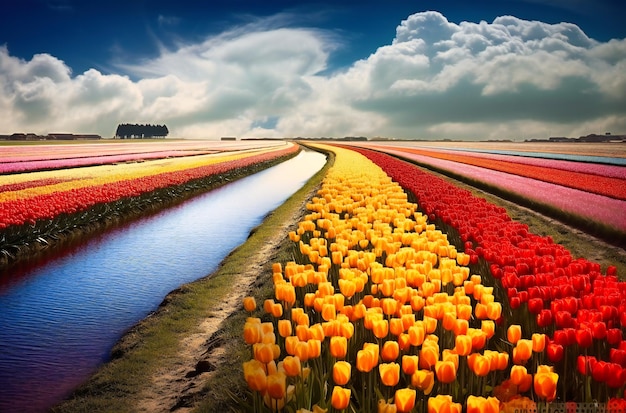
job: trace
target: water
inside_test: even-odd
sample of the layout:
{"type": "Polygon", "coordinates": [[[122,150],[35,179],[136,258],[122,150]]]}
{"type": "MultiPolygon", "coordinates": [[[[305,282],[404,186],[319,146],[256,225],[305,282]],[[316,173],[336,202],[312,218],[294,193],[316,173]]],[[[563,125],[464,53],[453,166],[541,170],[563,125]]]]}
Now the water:
{"type": "Polygon", "coordinates": [[[111,348],[124,332],[155,309],[167,293],[183,284],[200,278],[212,272],[230,251],[245,241],[251,229],[258,225],[268,213],[280,205],[325,164],[325,156],[311,151],[304,151],[295,158],[249,177],[239,180],[124,227],[109,231],[40,265],[30,269],[0,286],[0,412],[41,412],[61,400],[94,372],[98,365],[107,359],[111,348]]]}

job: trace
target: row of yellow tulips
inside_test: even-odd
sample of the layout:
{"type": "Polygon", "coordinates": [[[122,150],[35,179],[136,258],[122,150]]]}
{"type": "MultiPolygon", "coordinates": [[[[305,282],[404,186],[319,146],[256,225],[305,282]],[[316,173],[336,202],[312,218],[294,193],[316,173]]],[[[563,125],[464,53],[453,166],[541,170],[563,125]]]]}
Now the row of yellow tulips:
{"type": "Polygon", "coordinates": [[[251,360],[243,364],[243,373],[251,392],[254,411],[278,411],[288,406],[293,411],[369,411],[490,412],[531,406],[534,402],[520,394],[532,395],[540,401],[550,401],[554,398],[558,377],[543,361],[545,336],[538,334],[524,336],[519,326],[501,327],[502,305],[493,296],[493,287],[483,285],[480,276],[471,274],[468,267],[469,257],[450,245],[445,234],[429,223],[398,185],[379,168],[361,155],[346,149],[333,148],[337,158],[316,197],[307,206],[309,213],[290,235],[294,245],[294,261],[274,264],[275,297],[264,301],[262,315],[267,321],[255,316],[256,304],[251,296],[244,299],[244,308],[251,313],[242,333],[251,350],[251,360]]]}

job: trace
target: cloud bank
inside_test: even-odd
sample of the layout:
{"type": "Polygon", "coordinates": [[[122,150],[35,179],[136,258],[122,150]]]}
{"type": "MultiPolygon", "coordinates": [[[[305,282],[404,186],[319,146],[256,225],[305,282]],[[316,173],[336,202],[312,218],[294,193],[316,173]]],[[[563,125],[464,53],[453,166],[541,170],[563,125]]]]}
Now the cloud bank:
{"type": "Polygon", "coordinates": [[[569,23],[549,24],[502,15],[490,23],[450,22],[437,11],[413,14],[398,25],[393,43],[380,47],[369,56],[338,72],[329,71],[328,61],[337,39],[330,33],[309,29],[252,26],[239,28],[193,45],[181,45],[175,50],[162,50],[159,58],[117,67],[118,74],[104,74],[94,68],[76,76],[60,58],[42,53],[25,60],[12,56],[6,46],[0,46],[0,110],[3,115],[0,133],[26,132],[45,133],[54,132],[97,133],[109,138],[119,122],[167,124],[172,136],[218,139],[222,136],[261,137],[379,136],[401,138],[518,139],[585,135],[589,133],[626,133],[626,39],[598,42],[588,37],[578,26],[569,23]]]}

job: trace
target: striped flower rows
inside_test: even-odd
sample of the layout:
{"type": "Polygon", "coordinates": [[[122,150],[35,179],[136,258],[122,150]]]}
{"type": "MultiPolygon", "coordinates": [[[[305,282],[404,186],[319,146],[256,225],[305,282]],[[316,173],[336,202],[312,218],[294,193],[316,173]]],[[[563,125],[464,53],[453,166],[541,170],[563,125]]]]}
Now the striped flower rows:
{"type": "Polygon", "coordinates": [[[3,146],[0,156],[0,174],[8,174],[22,172],[112,164],[122,162],[135,162],[148,160],[199,155],[228,151],[257,149],[261,147],[275,147],[280,146],[284,143],[277,141],[265,141],[261,142],[245,141],[228,142],[224,141],[178,141],[147,142],[131,142],[117,143],[108,141],[100,143],[82,144],[28,145],[3,146]]]}
{"type": "Polygon", "coordinates": [[[411,148],[401,148],[404,152],[480,167],[564,186],[617,199],[626,200],[626,168],[617,166],[597,165],[586,165],[584,170],[577,170],[571,166],[575,162],[568,162],[567,167],[553,167],[550,160],[543,159],[541,165],[531,162],[524,162],[522,157],[508,157],[504,159],[499,159],[493,155],[460,153],[451,151],[430,150],[411,148]],[[604,174],[608,169],[609,175],[604,174]]]}
{"type": "Polygon", "coordinates": [[[602,232],[609,233],[613,236],[624,236],[626,232],[626,216],[623,212],[626,208],[626,201],[612,198],[576,189],[489,169],[407,152],[403,149],[399,150],[385,148],[383,152],[403,157],[418,163],[473,182],[504,193],[526,203],[531,204],[533,208],[541,208],[566,219],[575,222],[585,228],[597,230],[600,225],[602,232]]]}
{"type": "Polygon", "coordinates": [[[110,202],[123,198],[137,196],[153,190],[181,184],[192,180],[222,173],[229,170],[240,168],[293,152],[298,148],[292,146],[281,150],[270,150],[260,153],[243,153],[217,156],[213,155],[197,156],[172,160],[161,160],[139,164],[115,165],[25,174],[21,175],[0,177],[0,186],[36,181],[43,184],[36,186],[24,185],[23,189],[11,188],[0,193],[0,229],[25,224],[34,224],[37,220],[51,219],[60,214],[70,214],[87,209],[96,204],[110,202]]]}
{"type": "Polygon", "coordinates": [[[626,323],[626,282],[618,280],[615,267],[609,266],[603,275],[599,265],[582,258],[574,259],[564,247],[554,243],[550,237],[543,237],[529,232],[528,227],[511,220],[505,211],[407,163],[382,153],[365,150],[358,150],[382,168],[405,188],[415,194],[420,205],[429,216],[456,233],[472,263],[483,263],[481,273],[496,285],[496,297],[502,297],[505,305],[503,322],[508,325],[519,323],[524,334],[545,333],[548,337],[545,355],[562,379],[558,389],[558,398],[563,401],[589,402],[596,400],[607,402],[611,397],[622,398],[626,384],[626,344],[622,336],[626,323]]]}
{"type": "Polygon", "coordinates": [[[559,376],[544,361],[545,334],[522,335],[522,327],[503,325],[503,305],[495,294],[494,287],[486,285],[482,278],[469,270],[470,255],[458,251],[438,229],[407,198],[401,187],[376,165],[353,151],[333,147],[338,157],[317,195],[307,206],[309,213],[289,236],[297,247],[294,261],[275,264],[273,274],[275,296],[265,301],[260,318],[253,297],[246,297],[244,307],[251,314],[244,327],[243,336],[251,351],[251,359],[243,364],[244,378],[252,392],[251,407],[256,411],[370,411],[491,412],[534,405],[534,401],[521,395],[533,395],[538,402],[555,400],[559,376]]]}
{"type": "Polygon", "coordinates": [[[278,146],[226,154],[203,155],[116,165],[109,165],[0,176],[0,265],[5,265],[28,255],[29,248],[47,245],[51,239],[56,239],[59,235],[89,228],[96,222],[103,222],[120,217],[136,215],[182,199],[261,169],[284,158],[294,156],[300,148],[296,145],[284,144],[278,146]]]}

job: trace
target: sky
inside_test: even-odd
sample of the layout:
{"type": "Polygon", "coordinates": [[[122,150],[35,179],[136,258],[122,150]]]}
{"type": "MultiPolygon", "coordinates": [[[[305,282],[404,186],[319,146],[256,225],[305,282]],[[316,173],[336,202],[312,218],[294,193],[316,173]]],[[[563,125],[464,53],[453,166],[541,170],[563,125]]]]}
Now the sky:
{"type": "Polygon", "coordinates": [[[232,136],[243,138],[308,138],[359,136],[402,139],[519,140],[558,136],[577,137],[593,133],[626,134],[626,4],[621,0],[347,0],[259,1],[243,0],[4,0],[0,9],[0,134],[25,133],[93,133],[112,138],[119,123],[167,124],[171,137],[210,139],[232,136]]]}

